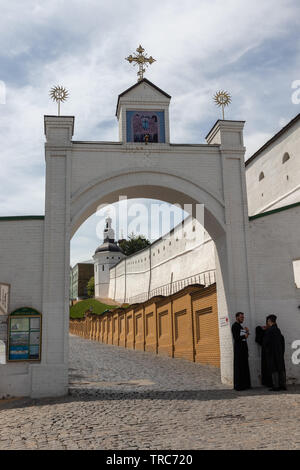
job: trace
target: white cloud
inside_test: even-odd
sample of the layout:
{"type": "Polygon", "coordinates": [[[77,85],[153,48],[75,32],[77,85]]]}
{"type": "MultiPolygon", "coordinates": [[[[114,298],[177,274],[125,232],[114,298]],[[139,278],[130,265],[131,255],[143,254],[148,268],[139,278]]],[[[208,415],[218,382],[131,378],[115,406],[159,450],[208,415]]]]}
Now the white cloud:
{"type": "Polygon", "coordinates": [[[247,159],[263,146],[272,136],[272,133],[256,132],[254,133],[246,136],[244,144],[245,144],[247,150],[246,155],[246,159],[247,159]]]}

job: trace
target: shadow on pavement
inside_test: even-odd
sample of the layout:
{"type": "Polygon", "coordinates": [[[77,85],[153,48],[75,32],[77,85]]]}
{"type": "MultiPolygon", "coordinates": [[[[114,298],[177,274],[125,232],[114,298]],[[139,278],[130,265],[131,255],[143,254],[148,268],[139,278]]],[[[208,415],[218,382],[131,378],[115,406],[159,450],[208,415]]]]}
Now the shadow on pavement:
{"type": "Polygon", "coordinates": [[[112,389],[88,388],[81,387],[71,388],[68,395],[63,397],[34,399],[28,398],[23,398],[0,402],[0,410],[23,408],[35,406],[43,406],[68,403],[77,402],[85,402],[111,400],[178,400],[206,401],[217,400],[232,400],[247,397],[291,395],[300,394],[300,385],[290,385],[287,391],[273,392],[265,388],[255,388],[248,390],[239,392],[231,389],[205,390],[184,390],[180,391],[162,390],[134,390],[128,391],[112,389]]]}

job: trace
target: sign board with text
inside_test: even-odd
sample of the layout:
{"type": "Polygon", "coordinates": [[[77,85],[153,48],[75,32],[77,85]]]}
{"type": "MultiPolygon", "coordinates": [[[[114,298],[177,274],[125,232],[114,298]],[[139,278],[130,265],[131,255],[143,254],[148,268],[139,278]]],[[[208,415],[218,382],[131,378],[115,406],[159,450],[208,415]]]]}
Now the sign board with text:
{"type": "Polygon", "coordinates": [[[8,315],[9,307],[10,289],[10,285],[5,283],[1,283],[0,281],[0,315],[8,315]]]}
{"type": "Polygon", "coordinates": [[[226,317],[220,317],[219,319],[219,323],[220,327],[228,326],[229,324],[229,319],[226,315],[226,317]]]}

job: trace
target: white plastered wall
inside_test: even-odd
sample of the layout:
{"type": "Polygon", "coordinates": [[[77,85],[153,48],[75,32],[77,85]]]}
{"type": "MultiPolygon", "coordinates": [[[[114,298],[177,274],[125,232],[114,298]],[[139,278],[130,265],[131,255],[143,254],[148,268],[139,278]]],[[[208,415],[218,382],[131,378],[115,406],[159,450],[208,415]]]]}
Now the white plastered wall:
{"type": "Polygon", "coordinates": [[[300,201],[300,167],[299,163],[300,153],[300,118],[295,124],[246,165],[246,175],[249,215],[253,215],[295,203],[300,201]],[[283,164],[283,157],[287,152],[290,158],[283,164]],[[264,178],[259,180],[260,173],[264,173],[264,178]]]}
{"type": "MultiPolygon", "coordinates": [[[[285,358],[288,383],[300,382],[300,365],[292,363],[292,356],[295,351],[292,347],[293,342],[300,339],[300,289],[296,286],[293,267],[293,261],[300,258],[300,206],[292,208],[254,219],[250,223],[250,233],[252,250],[251,267],[253,279],[256,320],[255,326],[265,324],[266,316],[270,314],[277,314],[277,323],[285,338],[286,344],[285,358]]],[[[260,349],[253,341],[255,335],[252,331],[252,347],[257,349],[257,353],[260,354],[260,349]]]]}
{"type": "MultiPolygon", "coordinates": [[[[0,220],[0,280],[11,285],[9,313],[20,307],[32,307],[42,313],[42,286],[43,264],[43,248],[44,220],[22,219],[14,220],[10,220],[0,220]]],[[[9,362],[5,364],[0,364],[0,398],[7,395],[14,396],[19,396],[30,395],[32,385],[31,381],[33,369],[38,366],[30,363],[15,363],[9,362]]],[[[2,337],[5,343],[7,338],[2,337]]]]}

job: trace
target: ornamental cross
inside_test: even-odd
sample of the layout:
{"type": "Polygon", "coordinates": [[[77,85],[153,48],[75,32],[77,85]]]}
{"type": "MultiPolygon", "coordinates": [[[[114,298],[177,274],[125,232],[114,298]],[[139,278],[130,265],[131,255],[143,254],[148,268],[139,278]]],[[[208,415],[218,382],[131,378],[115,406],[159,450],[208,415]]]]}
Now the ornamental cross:
{"type": "Polygon", "coordinates": [[[144,55],[143,53],[145,50],[140,44],[136,51],[138,54],[131,55],[124,59],[129,61],[129,63],[130,63],[134,62],[134,66],[138,64],[139,66],[139,70],[137,73],[138,77],[138,81],[140,81],[143,79],[143,75],[146,70],[147,69],[143,66],[148,67],[148,65],[153,63],[156,60],[151,56],[148,58],[146,54],[144,55]]]}

